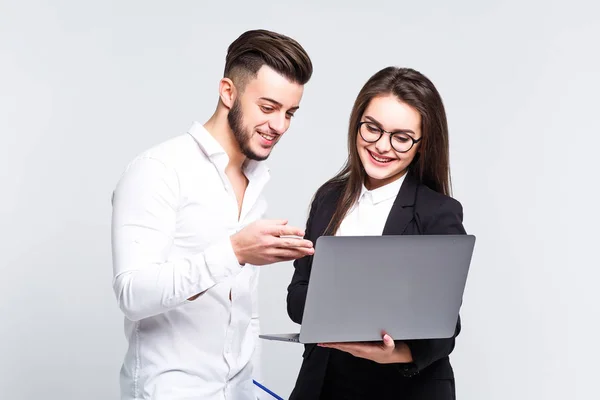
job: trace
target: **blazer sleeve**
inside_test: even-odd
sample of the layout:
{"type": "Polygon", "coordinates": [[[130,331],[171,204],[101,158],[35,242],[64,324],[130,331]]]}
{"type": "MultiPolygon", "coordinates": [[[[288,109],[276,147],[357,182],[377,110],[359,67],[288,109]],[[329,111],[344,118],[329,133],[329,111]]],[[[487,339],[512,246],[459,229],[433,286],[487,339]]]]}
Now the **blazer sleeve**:
{"type": "MultiPolygon", "coordinates": [[[[304,309],[306,298],[309,279],[313,260],[313,255],[295,260],[293,264],[295,269],[291,282],[287,289],[287,312],[292,321],[298,324],[302,323],[304,309]]],[[[311,240],[314,247],[317,235],[313,233],[313,221],[316,213],[317,205],[317,194],[311,205],[305,229],[305,239],[311,240]]]]}
{"type": "MultiPolygon", "coordinates": [[[[401,372],[408,377],[416,374],[436,361],[449,355],[454,348],[456,336],[460,333],[461,327],[460,316],[459,316],[454,334],[451,338],[443,339],[434,339],[408,340],[405,342],[411,350],[413,361],[411,364],[405,364],[401,365],[401,372]]],[[[466,234],[463,224],[463,214],[462,205],[454,199],[449,198],[439,206],[437,210],[427,222],[423,228],[423,234],[433,235],[446,234],[466,234]]]]}

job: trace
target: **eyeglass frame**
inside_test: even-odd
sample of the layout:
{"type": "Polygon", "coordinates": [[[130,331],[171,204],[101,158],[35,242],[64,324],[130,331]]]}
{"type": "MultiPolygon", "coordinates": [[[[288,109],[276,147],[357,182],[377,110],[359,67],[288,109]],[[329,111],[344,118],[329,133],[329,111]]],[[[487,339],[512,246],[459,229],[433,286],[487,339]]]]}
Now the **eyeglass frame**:
{"type": "Polygon", "coordinates": [[[361,121],[358,125],[358,132],[361,137],[365,142],[370,143],[375,143],[379,141],[383,135],[385,133],[389,134],[390,146],[396,151],[400,153],[404,153],[408,152],[413,148],[415,144],[422,140],[422,136],[417,139],[414,138],[405,131],[397,131],[391,132],[383,129],[376,124],[370,121],[361,121]],[[392,143],[392,137],[395,135],[401,133],[405,134],[410,138],[412,142],[411,146],[407,150],[401,151],[397,150],[392,143]],[[361,127],[365,124],[369,124],[378,129],[381,135],[376,140],[372,141],[367,141],[361,133],[361,127]]]}

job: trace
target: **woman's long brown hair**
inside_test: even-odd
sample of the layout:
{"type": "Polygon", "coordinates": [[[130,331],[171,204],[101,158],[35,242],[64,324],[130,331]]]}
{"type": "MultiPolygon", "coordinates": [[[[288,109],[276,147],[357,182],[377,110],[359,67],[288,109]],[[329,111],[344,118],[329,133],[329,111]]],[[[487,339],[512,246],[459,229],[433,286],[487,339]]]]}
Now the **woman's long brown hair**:
{"type": "Polygon", "coordinates": [[[449,152],[448,129],[445,110],[441,97],[432,82],[422,74],[412,69],[407,68],[387,67],[374,74],[365,84],[357,96],[350,116],[348,132],[348,144],[349,154],[345,164],[338,174],[328,181],[323,187],[328,187],[332,184],[341,187],[342,192],[335,211],[324,234],[334,235],[344,218],[359,196],[366,176],[366,172],[359,158],[356,141],[359,123],[365,110],[374,97],[393,94],[401,101],[415,108],[421,114],[421,130],[423,139],[420,143],[420,148],[410,167],[411,173],[425,185],[433,190],[450,196],[451,184],[449,161],[449,152]]]}

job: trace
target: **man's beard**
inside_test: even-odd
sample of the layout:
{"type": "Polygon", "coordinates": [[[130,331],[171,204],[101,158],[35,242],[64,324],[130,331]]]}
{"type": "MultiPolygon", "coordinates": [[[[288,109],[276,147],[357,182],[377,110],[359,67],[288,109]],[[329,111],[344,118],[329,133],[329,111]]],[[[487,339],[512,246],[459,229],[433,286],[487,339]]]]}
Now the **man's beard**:
{"type": "Polygon", "coordinates": [[[267,159],[269,155],[265,156],[260,156],[253,151],[250,147],[251,134],[243,125],[243,114],[238,99],[236,99],[228,114],[227,118],[229,125],[240,148],[242,153],[246,158],[257,161],[263,161],[267,159]]]}

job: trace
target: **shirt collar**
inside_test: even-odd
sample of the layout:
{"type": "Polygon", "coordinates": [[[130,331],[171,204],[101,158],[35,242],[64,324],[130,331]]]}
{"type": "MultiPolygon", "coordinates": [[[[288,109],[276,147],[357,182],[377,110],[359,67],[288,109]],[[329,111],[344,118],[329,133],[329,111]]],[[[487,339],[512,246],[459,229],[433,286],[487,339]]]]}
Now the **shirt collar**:
{"type": "Polygon", "coordinates": [[[188,131],[188,132],[196,141],[201,149],[207,156],[207,157],[212,158],[217,155],[223,155],[228,156],[223,148],[218,142],[208,131],[203,125],[195,121],[188,131]]]}
{"type": "Polygon", "coordinates": [[[407,174],[405,172],[402,176],[394,181],[376,189],[369,191],[363,183],[359,201],[363,200],[363,196],[367,196],[367,192],[371,196],[373,205],[396,197],[398,193],[407,174]]]}
{"type": "MultiPolygon", "coordinates": [[[[195,121],[188,131],[188,132],[196,141],[200,148],[213,163],[219,168],[224,170],[229,162],[229,158],[226,152],[219,143],[201,123],[195,121]]],[[[265,162],[253,160],[247,160],[244,165],[244,171],[249,179],[255,177],[263,176],[270,177],[270,170],[265,162]]]]}

